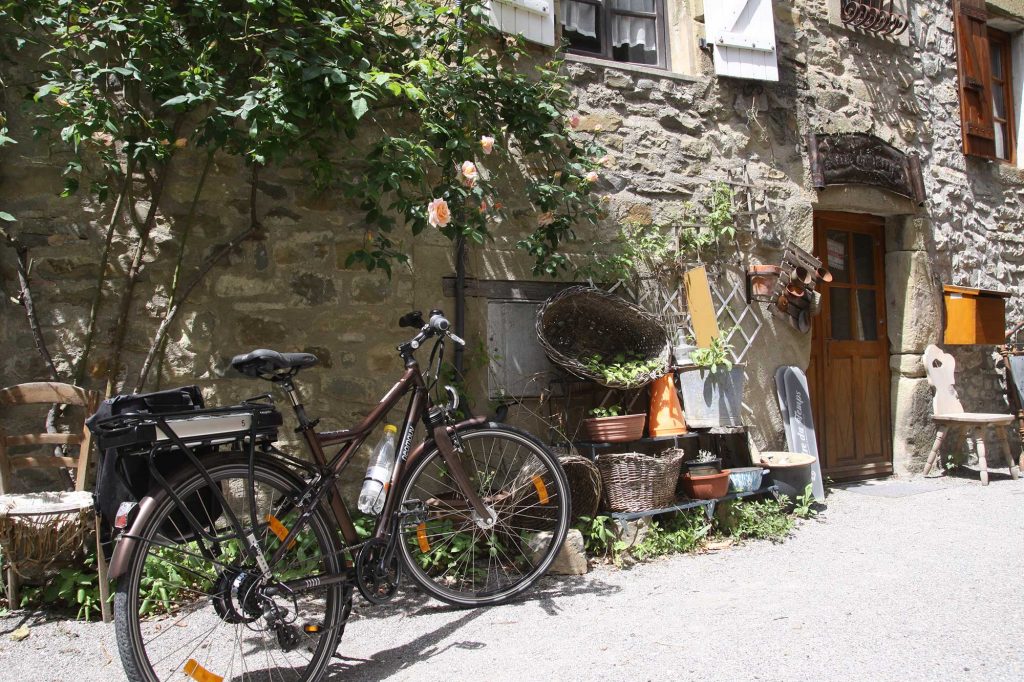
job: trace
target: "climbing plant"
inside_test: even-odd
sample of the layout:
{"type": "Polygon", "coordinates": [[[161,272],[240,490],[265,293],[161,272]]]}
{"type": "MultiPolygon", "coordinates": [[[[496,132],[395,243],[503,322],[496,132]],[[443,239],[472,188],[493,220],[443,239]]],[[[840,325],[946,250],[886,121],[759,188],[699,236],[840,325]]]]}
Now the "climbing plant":
{"type": "MultiPolygon", "coordinates": [[[[133,243],[122,286],[115,286],[119,308],[107,366],[108,392],[115,390],[123,373],[122,355],[135,289],[168,184],[182,154],[202,154],[203,172],[188,177],[195,185],[189,215],[172,226],[178,250],[167,304],[134,388],[143,388],[170,325],[197,282],[237,243],[262,233],[257,204],[259,173],[280,163],[302,165],[315,188],[351,198],[367,228],[365,243],[350,254],[347,265],[392,273],[393,264],[407,262],[408,241],[428,228],[470,243],[486,243],[500,223],[514,217],[530,224],[518,245],[532,257],[536,273],[555,275],[568,264],[559,250],[580,222],[597,220],[600,210],[591,189],[598,178],[598,149],[591,138],[576,133],[570,93],[557,62],[538,60],[519,37],[502,34],[490,25],[486,1],[402,0],[380,3],[345,0],[112,0],[99,3],[80,0],[0,0],[0,50],[27,64],[38,64],[26,89],[36,117],[35,132],[70,154],[64,170],[64,196],[86,191],[110,208],[85,347],[73,370],[79,380],[88,358],[106,282],[111,241],[116,234],[129,233],[133,243]],[[248,167],[251,187],[249,224],[189,273],[184,256],[195,211],[211,162],[221,156],[239,157],[248,167]],[[510,216],[506,206],[528,196],[532,212],[510,216]]],[[[14,142],[0,118],[0,143],[14,142]]]]}

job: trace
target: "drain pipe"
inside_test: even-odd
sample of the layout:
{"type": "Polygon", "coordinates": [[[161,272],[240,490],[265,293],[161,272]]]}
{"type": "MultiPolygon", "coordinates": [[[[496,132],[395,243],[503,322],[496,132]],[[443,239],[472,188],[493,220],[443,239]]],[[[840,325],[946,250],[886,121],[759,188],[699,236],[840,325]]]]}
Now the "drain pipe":
{"type": "MultiPolygon", "coordinates": [[[[456,301],[455,320],[455,334],[461,338],[465,338],[465,290],[466,268],[466,241],[464,236],[460,236],[457,240],[456,247],[456,271],[455,294],[456,301]]],[[[464,44],[462,36],[463,19],[462,6],[462,0],[455,0],[457,37],[456,46],[456,67],[458,68],[464,55],[464,44]]],[[[453,360],[457,380],[461,382],[464,369],[464,348],[456,343],[453,360]]]]}

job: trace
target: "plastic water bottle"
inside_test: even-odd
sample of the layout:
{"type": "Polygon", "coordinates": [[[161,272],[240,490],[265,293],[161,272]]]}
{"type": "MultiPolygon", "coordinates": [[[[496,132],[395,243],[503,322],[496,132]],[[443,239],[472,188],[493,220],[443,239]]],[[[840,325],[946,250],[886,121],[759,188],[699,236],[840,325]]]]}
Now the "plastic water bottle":
{"type": "Polygon", "coordinates": [[[360,511],[367,514],[378,515],[383,509],[385,497],[383,493],[384,487],[390,480],[395,460],[397,426],[390,424],[385,424],[383,436],[372,452],[363,485],[357,503],[360,511]]]}

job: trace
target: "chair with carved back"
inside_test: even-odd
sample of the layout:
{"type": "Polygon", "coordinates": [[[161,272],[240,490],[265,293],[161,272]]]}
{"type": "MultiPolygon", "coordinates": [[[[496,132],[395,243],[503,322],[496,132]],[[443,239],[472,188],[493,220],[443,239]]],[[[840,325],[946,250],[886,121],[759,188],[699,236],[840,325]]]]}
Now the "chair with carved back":
{"type": "Polygon", "coordinates": [[[1013,461],[1005,428],[1011,427],[1015,417],[1010,414],[965,412],[957,393],[955,385],[955,358],[934,345],[930,345],[926,348],[923,359],[929,384],[936,389],[933,401],[933,420],[937,427],[937,433],[923,473],[927,475],[938,458],[943,444],[948,435],[952,434],[954,444],[959,443],[961,438],[973,438],[979,461],[980,478],[983,485],[989,485],[989,475],[984,438],[989,427],[994,429],[999,440],[1013,480],[1018,478],[1018,469],[1013,461]]]}
{"type": "Polygon", "coordinates": [[[95,537],[103,620],[110,620],[105,558],[100,543],[100,522],[93,506],[92,496],[86,489],[92,443],[91,433],[84,424],[85,419],[96,411],[100,401],[99,393],[68,384],[52,382],[35,382],[0,389],[0,545],[6,570],[7,595],[10,608],[17,608],[19,584],[26,573],[38,574],[71,557],[78,561],[84,556],[89,534],[95,537]],[[20,406],[58,404],[82,408],[82,431],[67,433],[9,433],[4,427],[11,428],[20,406]],[[74,470],[74,491],[40,491],[17,494],[13,493],[14,475],[29,469],[61,469],[74,470]],[[53,446],[64,446],[66,456],[55,456],[52,451],[53,446]],[[69,455],[76,447],[78,451],[76,456],[69,455]]]}

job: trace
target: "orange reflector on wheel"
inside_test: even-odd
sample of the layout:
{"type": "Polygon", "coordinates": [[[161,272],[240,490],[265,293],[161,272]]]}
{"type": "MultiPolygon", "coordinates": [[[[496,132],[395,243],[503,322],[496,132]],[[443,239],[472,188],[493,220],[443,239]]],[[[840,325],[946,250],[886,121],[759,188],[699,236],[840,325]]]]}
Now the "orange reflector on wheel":
{"type": "Polygon", "coordinates": [[[534,475],[532,478],[533,482],[538,494],[539,500],[541,504],[546,504],[549,502],[549,498],[546,486],[539,475],[534,475]]]}
{"type": "Polygon", "coordinates": [[[184,673],[198,682],[223,682],[223,677],[215,674],[202,667],[195,659],[189,659],[184,666],[184,673]]]}
{"type": "MultiPolygon", "coordinates": [[[[270,529],[278,538],[282,542],[287,538],[289,531],[275,516],[268,514],[265,519],[270,529]]],[[[293,549],[297,541],[293,540],[287,549],[293,549]]]]}
{"type": "Polygon", "coordinates": [[[430,550],[430,545],[427,538],[426,529],[426,523],[420,523],[417,527],[417,538],[419,547],[422,553],[428,553],[430,550]]]}
{"type": "Polygon", "coordinates": [[[304,632],[312,634],[313,633],[318,633],[320,630],[320,626],[315,624],[308,624],[303,626],[304,632]]]}

